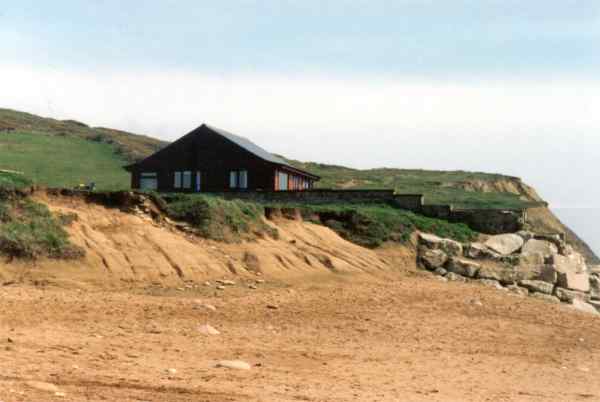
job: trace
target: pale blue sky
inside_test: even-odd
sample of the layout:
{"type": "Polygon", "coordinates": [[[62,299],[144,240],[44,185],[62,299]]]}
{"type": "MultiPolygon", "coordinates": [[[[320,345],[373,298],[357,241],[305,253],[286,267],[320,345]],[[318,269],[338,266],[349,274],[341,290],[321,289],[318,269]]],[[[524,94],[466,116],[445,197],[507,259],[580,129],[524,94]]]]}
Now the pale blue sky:
{"type": "MultiPolygon", "coordinates": [[[[600,151],[600,0],[541,0],[253,1],[20,1],[3,1],[0,5],[0,106],[60,118],[73,118],[93,124],[135,131],[173,140],[205,121],[249,137],[268,149],[290,157],[362,167],[395,167],[482,170],[521,176],[555,206],[597,207],[600,196],[598,165],[600,151]]],[[[595,246],[600,251],[600,233],[595,246]]]]}
{"type": "Polygon", "coordinates": [[[4,1],[0,10],[1,58],[21,62],[25,60],[58,68],[66,67],[96,69],[180,68],[210,72],[295,72],[302,70],[366,74],[370,73],[431,75],[444,77],[495,74],[515,76],[526,74],[594,74],[600,66],[600,53],[597,48],[600,37],[600,2],[596,0],[511,0],[491,1],[487,0],[306,1],[140,1],[86,0],[41,2],[30,1],[4,1]]]}

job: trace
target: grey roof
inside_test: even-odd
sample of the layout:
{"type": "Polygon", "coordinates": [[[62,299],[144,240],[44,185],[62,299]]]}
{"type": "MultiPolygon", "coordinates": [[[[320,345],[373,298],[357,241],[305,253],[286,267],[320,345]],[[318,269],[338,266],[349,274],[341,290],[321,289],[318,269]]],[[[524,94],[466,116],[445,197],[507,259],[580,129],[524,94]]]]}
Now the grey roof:
{"type": "Polygon", "coordinates": [[[205,124],[206,127],[215,132],[221,135],[241,147],[264,160],[275,163],[291,167],[285,160],[270,153],[264,149],[254,143],[248,139],[234,134],[224,130],[211,126],[205,124]]]}

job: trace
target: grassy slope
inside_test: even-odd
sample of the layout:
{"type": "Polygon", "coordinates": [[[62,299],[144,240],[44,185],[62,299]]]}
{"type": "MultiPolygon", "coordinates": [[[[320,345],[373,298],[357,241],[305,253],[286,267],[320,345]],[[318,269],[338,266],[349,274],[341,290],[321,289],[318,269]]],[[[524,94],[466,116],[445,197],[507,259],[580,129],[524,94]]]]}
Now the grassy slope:
{"type": "Polygon", "coordinates": [[[57,216],[51,213],[46,205],[41,204],[16,191],[32,184],[22,175],[0,172],[0,255],[31,259],[43,256],[58,258],[76,258],[83,255],[83,251],[69,242],[68,235],[62,226],[68,223],[71,218],[66,216],[57,216]]]}
{"type": "Polygon", "coordinates": [[[131,162],[141,159],[163,147],[168,143],[148,136],[138,135],[122,131],[104,128],[92,128],[83,123],[72,120],[59,120],[47,118],[13,110],[0,108],[0,132],[7,129],[36,134],[42,134],[61,137],[85,139],[110,145],[116,153],[126,160],[131,162]]]}
{"type": "MultiPolygon", "coordinates": [[[[140,159],[163,147],[166,143],[152,138],[104,128],[91,128],[82,123],[71,120],[55,120],[6,109],[0,109],[0,128],[13,128],[17,134],[0,133],[0,169],[23,170],[38,183],[56,186],[71,186],[84,182],[94,181],[103,189],[127,188],[129,182],[128,174],[120,167],[129,162],[140,159]]],[[[393,188],[402,193],[425,193],[427,203],[438,204],[453,204],[458,207],[501,208],[521,207],[528,204],[519,195],[504,191],[490,191],[486,192],[466,190],[464,184],[474,181],[490,182],[500,180],[516,180],[503,175],[472,172],[448,172],[417,170],[387,169],[358,170],[345,167],[308,162],[289,161],[293,165],[320,175],[322,179],[317,186],[328,188],[393,188]]]]}
{"type": "Polygon", "coordinates": [[[414,193],[425,194],[425,202],[429,204],[453,204],[458,207],[475,208],[520,208],[528,205],[531,200],[525,200],[517,194],[496,191],[484,192],[464,189],[469,183],[476,182],[517,181],[517,178],[496,174],[477,172],[453,171],[439,171],[396,169],[387,168],[360,170],[339,166],[289,160],[290,164],[301,169],[307,170],[321,176],[321,180],[317,183],[317,187],[324,188],[355,188],[378,189],[392,188],[401,193],[414,193]]]}
{"type": "Polygon", "coordinates": [[[9,133],[0,133],[0,169],[14,170],[22,172],[36,183],[57,187],[65,187],[69,188],[81,183],[95,182],[99,189],[126,189],[129,185],[129,174],[121,167],[128,162],[120,155],[116,154],[113,147],[109,144],[90,141],[81,138],[52,136],[17,131],[9,133]]]}
{"type": "MultiPolygon", "coordinates": [[[[57,120],[6,109],[0,109],[0,169],[24,171],[39,184],[70,187],[79,183],[93,181],[102,189],[128,188],[128,174],[121,168],[124,164],[140,159],[165,146],[165,142],[153,138],[105,128],[92,128],[74,120],[57,120]],[[15,130],[7,134],[6,129],[15,130]]],[[[317,186],[328,188],[393,188],[402,193],[423,193],[427,203],[453,204],[458,207],[491,208],[507,208],[528,206],[532,200],[539,201],[538,197],[515,178],[502,175],[476,172],[408,170],[402,169],[381,169],[359,170],[345,167],[309,162],[289,161],[293,165],[315,173],[323,177],[317,186]],[[493,185],[499,181],[509,182],[517,185],[511,189],[493,185]],[[474,182],[478,182],[479,187],[470,185],[474,182]]],[[[598,261],[584,241],[574,242],[591,260],[598,261]]],[[[548,212],[544,222],[551,220],[552,214],[548,212]]],[[[555,230],[569,230],[561,224],[555,230]]]]}
{"type": "Polygon", "coordinates": [[[153,138],[105,128],[94,128],[73,120],[59,120],[41,117],[26,113],[0,108],[0,169],[22,171],[37,184],[66,187],[72,187],[81,183],[95,182],[99,189],[106,190],[129,188],[129,175],[122,167],[127,164],[140,159],[163,147],[167,143],[153,138]]]}

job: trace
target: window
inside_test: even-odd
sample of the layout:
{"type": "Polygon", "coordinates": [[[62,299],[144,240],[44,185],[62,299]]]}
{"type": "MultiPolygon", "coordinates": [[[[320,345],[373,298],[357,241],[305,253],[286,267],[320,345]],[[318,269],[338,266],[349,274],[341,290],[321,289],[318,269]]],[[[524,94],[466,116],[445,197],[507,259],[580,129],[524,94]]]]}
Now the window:
{"type": "Polygon", "coordinates": [[[182,187],[185,189],[191,189],[192,183],[191,179],[192,173],[191,171],[184,171],[182,177],[183,175],[182,183],[182,187]]]}
{"type": "Polygon", "coordinates": [[[230,171],[230,182],[229,186],[230,188],[234,188],[247,189],[248,185],[248,174],[247,170],[242,170],[238,171],[230,171]]]}
{"type": "Polygon", "coordinates": [[[174,188],[181,188],[182,184],[182,172],[174,172],[174,188]]]}
{"type": "Polygon", "coordinates": [[[239,187],[239,188],[246,189],[247,189],[248,185],[248,172],[245,170],[239,171],[238,183],[239,187]]]}
{"type": "Polygon", "coordinates": [[[145,172],[140,174],[140,189],[145,190],[156,190],[158,186],[157,173],[153,172],[145,172]]]}
{"type": "Polygon", "coordinates": [[[279,190],[288,190],[288,174],[286,173],[280,172],[278,173],[279,183],[279,190]]]}
{"type": "Polygon", "coordinates": [[[230,188],[237,188],[238,178],[238,172],[236,171],[231,171],[230,174],[230,188]]]}

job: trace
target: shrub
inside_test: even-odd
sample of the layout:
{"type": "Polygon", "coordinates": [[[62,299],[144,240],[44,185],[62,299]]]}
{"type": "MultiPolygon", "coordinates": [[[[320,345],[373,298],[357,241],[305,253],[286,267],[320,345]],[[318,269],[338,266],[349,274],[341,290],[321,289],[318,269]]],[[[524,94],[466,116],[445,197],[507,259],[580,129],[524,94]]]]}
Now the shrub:
{"type": "Polygon", "coordinates": [[[54,258],[75,258],[83,255],[83,250],[71,244],[68,239],[68,234],[63,228],[60,221],[50,212],[46,206],[26,198],[20,198],[2,203],[2,218],[0,224],[0,253],[13,257],[26,258],[36,258],[42,256],[48,256],[54,258]]]}
{"type": "Polygon", "coordinates": [[[277,237],[276,231],[266,224],[263,219],[264,213],[264,208],[257,204],[240,200],[229,201],[217,196],[198,194],[175,194],[162,196],[166,206],[166,212],[171,218],[187,222],[197,229],[201,235],[207,238],[224,241],[237,241],[243,238],[247,239],[267,235],[277,237]]]}
{"type": "Polygon", "coordinates": [[[362,205],[342,204],[338,205],[298,205],[304,216],[310,217],[316,215],[320,217],[321,222],[348,240],[366,247],[377,247],[386,241],[405,242],[409,240],[412,233],[416,230],[427,232],[462,242],[473,240],[477,234],[466,225],[459,223],[452,223],[442,220],[422,216],[408,211],[395,208],[385,205],[362,205]]]}

